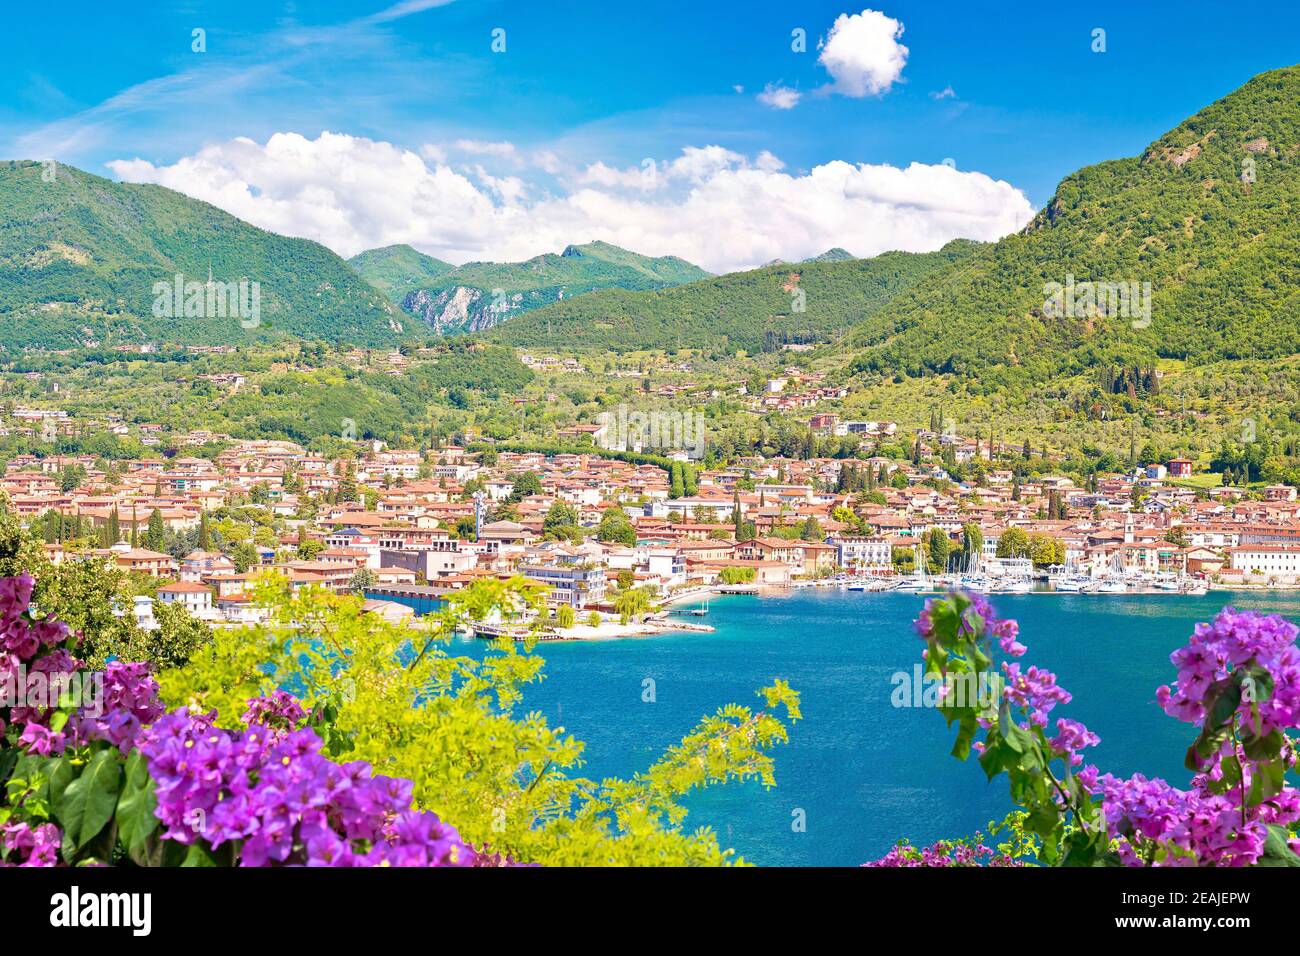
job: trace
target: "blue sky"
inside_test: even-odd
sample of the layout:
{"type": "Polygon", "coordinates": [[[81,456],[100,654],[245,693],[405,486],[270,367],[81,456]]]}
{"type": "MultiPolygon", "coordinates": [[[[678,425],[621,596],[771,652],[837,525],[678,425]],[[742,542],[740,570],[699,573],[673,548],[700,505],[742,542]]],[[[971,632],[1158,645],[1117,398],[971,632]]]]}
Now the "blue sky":
{"type": "MultiPolygon", "coordinates": [[[[501,209],[513,201],[533,203],[580,189],[575,171],[597,164],[620,170],[669,161],[687,147],[717,146],[754,164],[764,151],[779,159],[783,176],[802,177],[821,164],[951,164],[1011,184],[1034,208],[1046,202],[1059,178],[1085,163],[1136,153],[1163,131],[1259,72],[1300,61],[1300,4],[1110,3],[785,2],[519,3],[492,0],[263,3],[153,3],[148,14],[125,13],[116,4],[12,5],[1,32],[0,150],[6,158],[55,158],[103,175],[124,175],[116,161],[143,159],[126,178],[163,182],[213,201],[242,183],[246,200],[218,203],[267,227],[311,235],[341,250],[401,233],[401,229],[330,231],[319,223],[329,212],[277,219],[251,201],[284,184],[254,180],[246,162],[217,182],[174,167],[180,160],[242,136],[260,145],[277,133],[297,133],[313,144],[323,131],[384,143],[457,171],[501,209]],[[885,87],[854,96],[819,60],[818,43],[841,17],[870,9],[899,23],[906,61],[885,87]],[[512,144],[514,156],[479,148],[472,157],[443,147],[458,141],[512,144]],[[776,110],[757,97],[768,87],[800,93],[795,107],[776,110]],[[807,52],[791,50],[793,29],[806,30],[807,52]],[[194,28],[206,30],[206,52],[191,52],[194,28]],[[505,53],[492,52],[492,30],[505,30],[505,53]],[[1105,53],[1092,52],[1095,28],[1105,29],[1105,53]]],[[[428,251],[503,253],[531,247],[494,240],[479,244],[433,229],[407,238],[428,251]]],[[[897,247],[934,245],[938,232],[963,230],[949,220],[939,228],[900,231],[897,247]]],[[[803,244],[840,237],[842,225],[808,223],[803,244]]],[[[639,221],[616,234],[624,238],[663,230],[639,221]]],[[[983,207],[984,231],[1006,227],[983,207]]],[[[362,207],[343,214],[363,219],[375,213],[362,207]]]]}

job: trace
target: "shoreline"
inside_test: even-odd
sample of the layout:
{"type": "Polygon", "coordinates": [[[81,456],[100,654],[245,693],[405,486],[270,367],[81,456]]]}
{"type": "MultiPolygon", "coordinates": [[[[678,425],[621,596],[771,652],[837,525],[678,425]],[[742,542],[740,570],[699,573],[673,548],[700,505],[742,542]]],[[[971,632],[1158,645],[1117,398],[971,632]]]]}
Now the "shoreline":
{"type": "Polygon", "coordinates": [[[673,622],[665,620],[648,620],[640,622],[630,622],[623,624],[617,621],[605,622],[594,628],[586,624],[576,624],[572,627],[554,631],[547,641],[586,641],[653,636],[669,633],[686,633],[690,632],[711,633],[717,630],[710,625],[694,624],[687,622],[673,622]]]}
{"type": "MultiPolygon", "coordinates": [[[[562,630],[557,629],[547,633],[545,641],[584,642],[656,636],[677,633],[714,633],[718,629],[711,625],[679,620],[667,616],[675,609],[668,607],[702,597],[726,597],[731,596],[711,586],[673,595],[660,602],[661,615],[638,622],[603,621],[597,628],[581,622],[562,630]]],[[[1051,595],[1097,597],[1156,597],[1191,598],[1208,596],[1159,590],[1118,592],[1065,592],[1050,590],[1036,590],[1027,592],[980,592],[993,599],[1010,596],[1051,595]]],[[[1236,592],[1281,593],[1300,592],[1300,586],[1230,585],[1209,585],[1207,594],[1236,592]]],[[[767,585],[740,596],[764,598],[788,596],[805,588],[786,586],[767,585]]],[[[856,592],[881,594],[900,593],[918,597],[946,594],[946,590],[904,592],[856,592]]],[[[817,589],[847,594],[847,588],[832,586],[817,589]]]]}

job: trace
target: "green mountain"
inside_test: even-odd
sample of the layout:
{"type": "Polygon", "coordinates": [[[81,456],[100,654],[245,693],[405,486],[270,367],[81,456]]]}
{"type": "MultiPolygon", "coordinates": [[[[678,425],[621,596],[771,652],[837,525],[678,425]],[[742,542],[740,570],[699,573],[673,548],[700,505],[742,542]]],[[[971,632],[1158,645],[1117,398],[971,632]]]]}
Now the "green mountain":
{"type": "Polygon", "coordinates": [[[366,251],[347,260],[349,265],[368,281],[395,302],[399,304],[409,290],[438,281],[441,277],[456,268],[450,264],[422,253],[407,245],[400,244],[366,251]]]}
{"type": "Polygon", "coordinates": [[[648,258],[602,241],[569,246],[560,254],[544,254],[520,263],[471,262],[405,285],[392,281],[397,272],[418,267],[428,272],[442,263],[402,246],[360,254],[351,261],[359,272],[432,330],[441,333],[475,332],[486,330],[518,314],[600,289],[650,290],[678,285],[710,276],[705,271],[677,257],[648,258]],[[393,250],[406,250],[418,259],[393,250]],[[388,253],[388,257],[373,258],[380,253],[388,253]]]}
{"type": "Polygon", "coordinates": [[[1156,140],[1139,156],[1089,166],[1063,179],[1050,202],[1023,231],[984,248],[958,269],[935,274],[867,319],[846,343],[859,370],[916,375],[947,371],[976,376],[984,386],[1048,380],[1094,368],[1151,369],[1159,357],[1201,363],[1227,359],[1272,358],[1300,351],[1300,66],[1263,73],[1156,140]]]}
{"type": "Polygon", "coordinates": [[[726,352],[771,350],[785,345],[823,343],[838,339],[890,301],[932,273],[950,270],[974,255],[980,244],[958,239],[935,253],[889,252],[873,258],[771,265],[758,269],[715,277],[668,289],[639,292],[611,288],[534,310],[489,333],[491,338],[514,345],[541,348],[598,348],[622,351],[688,347],[714,349],[726,352]]]}
{"type": "Polygon", "coordinates": [[[187,344],[234,344],[283,336],[378,345],[397,341],[410,321],[350,269],[342,259],[318,243],[276,235],[254,227],[214,207],[159,186],[119,184],[68,166],[47,167],[29,161],[0,161],[0,348],[67,348],[93,341],[105,345],[162,341],[187,344]],[[178,274],[183,284],[179,303],[173,293],[178,274]],[[225,283],[236,284],[227,298],[225,283]]]}
{"type": "Polygon", "coordinates": [[[834,247],[816,256],[801,260],[806,263],[817,262],[824,262],[847,261],[855,258],[851,253],[840,247],[834,247]]]}

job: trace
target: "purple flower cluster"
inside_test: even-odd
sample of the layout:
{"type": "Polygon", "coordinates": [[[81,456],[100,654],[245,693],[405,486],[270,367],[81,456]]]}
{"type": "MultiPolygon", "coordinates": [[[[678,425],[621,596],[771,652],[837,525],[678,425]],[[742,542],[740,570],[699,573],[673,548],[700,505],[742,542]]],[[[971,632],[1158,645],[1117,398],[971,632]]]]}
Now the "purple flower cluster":
{"type": "MultiPolygon", "coordinates": [[[[1016,620],[999,618],[988,600],[978,593],[967,592],[962,595],[970,602],[971,608],[979,617],[982,622],[983,633],[996,639],[1004,653],[1012,657],[1022,656],[1028,649],[1018,641],[1019,628],[1016,620]]],[[[928,641],[933,635],[932,612],[939,602],[947,599],[927,599],[922,611],[913,625],[918,635],[928,641]]],[[[959,632],[966,637],[978,636],[979,626],[975,626],[964,616],[959,625],[959,632]]]]}
{"type": "Polygon", "coordinates": [[[266,727],[290,730],[296,729],[307,717],[307,713],[295,697],[285,691],[276,689],[264,697],[253,698],[248,701],[248,707],[241,717],[242,722],[247,725],[259,724],[266,727]]]}
{"type": "Polygon", "coordinates": [[[103,700],[94,708],[82,708],[69,724],[78,741],[103,740],[118,748],[125,755],[131,750],[141,730],[162,715],[164,709],[158,698],[158,686],[150,674],[148,664],[111,662],[103,673],[103,700]]]}
{"type": "MultiPolygon", "coordinates": [[[[57,701],[14,700],[9,708],[8,723],[20,728],[19,741],[27,751],[43,755],[60,754],[65,748],[97,740],[107,741],[127,753],[141,727],[156,718],[163,711],[157,700],[157,686],[149,675],[147,665],[114,662],[102,674],[88,675],[80,663],[66,648],[70,635],[67,626],[51,618],[33,619],[28,608],[35,582],[28,574],[0,580],[0,685],[16,688],[23,683],[24,672],[41,677],[44,686],[77,686],[90,680],[93,699],[86,700],[59,731],[51,728],[57,701]]],[[[7,723],[0,718],[0,731],[7,723]]]]}
{"type": "MultiPolygon", "coordinates": [[[[1240,752],[1237,740],[1230,737],[1193,778],[1190,790],[1180,790],[1159,779],[1150,780],[1139,774],[1125,780],[1101,774],[1094,765],[1083,766],[1082,750],[1100,744],[1099,737],[1077,721],[1058,717],[1055,736],[1047,739],[1048,749],[1074,768],[1082,788],[1100,798],[1102,812],[1124,865],[1240,866],[1253,864],[1263,854],[1268,825],[1291,826],[1300,820],[1300,791],[1284,785],[1281,792],[1242,807],[1255,775],[1263,772],[1262,764],[1240,752]],[[1224,756],[1237,758],[1229,767],[1241,775],[1240,785],[1224,787],[1224,756]]],[[[1211,624],[1198,624],[1188,644],[1170,656],[1179,673],[1175,685],[1158,688],[1157,699],[1167,713],[1190,723],[1203,724],[1211,704],[1238,668],[1253,668],[1241,680],[1243,694],[1237,713],[1238,725],[1257,739],[1300,725],[1300,651],[1295,642],[1300,629],[1280,616],[1224,609],[1211,624]],[[1254,668],[1265,670],[1273,685],[1270,693],[1256,695],[1248,692],[1260,674],[1254,668]]],[[[1049,670],[1003,661],[1004,701],[1028,713],[1026,729],[1047,727],[1051,710],[1072,700],[1049,670]]],[[[957,851],[942,842],[926,850],[898,846],[875,866],[945,866],[978,853],[978,847],[957,851]]],[[[1001,621],[983,597],[966,595],[988,635],[997,637],[1006,655],[1017,658],[1025,652],[1014,621],[1001,621]]],[[[914,625],[926,641],[934,637],[933,614],[938,602],[931,600],[914,625]]],[[[1296,756],[1284,735],[1280,759],[1285,766],[1295,766],[1296,756]]],[[[979,623],[962,618],[962,634],[978,638],[979,623]]],[[[1289,843],[1300,854],[1300,839],[1289,843]]],[[[983,744],[975,742],[972,748],[983,753],[983,744]]],[[[981,720],[987,730],[993,721],[981,720]]]]}
{"type": "Polygon", "coordinates": [[[1057,735],[1049,740],[1049,744],[1053,751],[1065,757],[1073,767],[1082,763],[1083,758],[1079,752],[1087,747],[1096,746],[1101,742],[1099,736],[1089,730],[1081,722],[1060,717],[1056,720],[1057,735]]]}
{"type": "Polygon", "coordinates": [[[920,849],[904,844],[894,846],[881,859],[862,864],[864,867],[883,868],[975,867],[979,866],[1010,867],[1024,866],[1022,862],[1001,854],[995,854],[993,850],[981,843],[972,844],[941,841],[931,846],[920,849]]]}
{"type": "Polygon", "coordinates": [[[1022,707],[1028,711],[1030,723],[1040,727],[1047,726],[1049,712],[1058,704],[1068,704],[1072,699],[1072,695],[1058,685],[1056,676],[1053,672],[1031,665],[1023,671],[1017,662],[1004,662],[1002,668],[1005,681],[1003,696],[1014,706],[1022,707]]]}
{"type": "Polygon", "coordinates": [[[58,865],[58,852],[61,846],[61,833],[56,825],[48,823],[40,824],[34,828],[25,822],[13,822],[0,827],[3,837],[5,850],[11,865],[26,867],[48,867],[58,865]]]}
{"type": "MultiPolygon", "coordinates": [[[[1273,694],[1257,705],[1263,733],[1300,725],[1300,648],[1296,647],[1297,627],[1280,616],[1224,608],[1210,624],[1198,624],[1188,644],[1171,654],[1171,661],[1179,669],[1175,687],[1161,686],[1157,692],[1158,701],[1168,714],[1189,723],[1198,723],[1205,718],[1207,695],[1215,683],[1227,677],[1232,669],[1251,664],[1258,665],[1270,673],[1274,682],[1273,694]]],[[[1239,712],[1242,717],[1253,721],[1250,701],[1244,698],[1239,712]]]]}
{"type": "MultiPolygon", "coordinates": [[[[68,638],[67,626],[51,619],[33,620],[28,610],[35,581],[27,574],[11,578],[0,578],[0,686],[16,688],[22,683],[24,670],[41,673],[47,678],[74,672],[78,663],[61,646],[68,638]]],[[[49,718],[49,708],[27,706],[15,699],[9,709],[8,722],[0,717],[0,732],[11,723],[16,726],[42,725],[49,718]]],[[[30,739],[39,740],[44,736],[36,729],[30,739]]]]}
{"type": "Polygon", "coordinates": [[[256,723],[238,734],[212,726],[215,714],[193,715],[182,709],[158,719],[138,741],[156,785],[158,818],[168,827],[164,837],[188,845],[201,838],[214,849],[238,842],[241,866],[288,865],[329,866],[473,866],[476,855],[453,828],[441,822],[435,814],[411,809],[411,782],[373,775],[364,761],[339,765],[320,755],[321,740],[312,730],[275,730],[256,723]]]}
{"type": "MultiPolygon", "coordinates": [[[[1192,789],[1187,792],[1137,774],[1125,781],[1106,775],[1097,781],[1108,823],[1129,838],[1121,842],[1120,853],[1126,863],[1144,865],[1143,850],[1151,851],[1156,843],[1173,851],[1161,865],[1249,866],[1262,854],[1268,824],[1287,826],[1300,820],[1300,792],[1288,787],[1257,804],[1246,806],[1243,819],[1243,794],[1249,791],[1260,765],[1238,750],[1237,740],[1228,737],[1192,779],[1192,789]],[[1233,771],[1241,776],[1241,784],[1223,789],[1224,757],[1234,757],[1233,771]],[[1133,846],[1136,837],[1148,842],[1133,846]]],[[[1198,624],[1188,643],[1170,656],[1179,673],[1175,685],[1158,687],[1157,700],[1168,714],[1189,723],[1202,724],[1221,685],[1239,667],[1261,667],[1273,680],[1273,691],[1260,700],[1245,687],[1236,716],[1240,726],[1259,736],[1300,725],[1300,651],[1295,644],[1298,628],[1280,616],[1224,608],[1211,624],[1198,624]]],[[[1288,744],[1280,755],[1287,765],[1295,762],[1288,744]]]]}
{"type": "Polygon", "coordinates": [[[1184,792],[1158,778],[1149,780],[1139,773],[1124,781],[1107,774],[1098,780],[1106,820],[1114,835],[1125,837],[1119,841],[1119,856],[1126,866],[1249,866],[1261,856],[1267,834],[1266,823],[1292,823],[1300,814],[1296,791],[1285,791],[1266,804],[1267,812],[1248,812],[1247,822],[1243,825],[1240,804],[1232,792],[1218,796],[1198,787],[1184,792]],[[1155,859],[1157,844],[1166,851],[1163,859],[1155,859]]]}
{"type": "MultiPolygon", "coordinates": [[[[410,781],[372,775],[366,763],[337,764],[320,754],[321,740],[313,731],[299,728],[309,715],[292,695],[279,690],[248,702],[243,733],[214,727],[215,714],[191,715],[185,709],[166,715],[147,664],[115,662],[92,676],[66,647],[72,644],[67,626],[50,619],[34,620],[28,610],[34,582],[28,575],[0,579],[0,679],[16,682],[24,673],[94,681],[94,692],[62,724],[53,722],[58,700],[15,700],[0,720],[0,733],[12,723],[23,751],[49,757],[92,742],[105,742],[126,755],[136,748],[145,755],[156,789],[158,818],[167,828],[164,837],[189,846],[202,838],[213,850],[231,845],[241,866],[284,864],[366,866],[500,865],[499,857],[480,860],[476,852],[434,814],[412,809],[410,781]]],[[[27,866],[57,866],[62,833],[54,823],[14,819],[0,828],[7,862],[27,866]]]]}

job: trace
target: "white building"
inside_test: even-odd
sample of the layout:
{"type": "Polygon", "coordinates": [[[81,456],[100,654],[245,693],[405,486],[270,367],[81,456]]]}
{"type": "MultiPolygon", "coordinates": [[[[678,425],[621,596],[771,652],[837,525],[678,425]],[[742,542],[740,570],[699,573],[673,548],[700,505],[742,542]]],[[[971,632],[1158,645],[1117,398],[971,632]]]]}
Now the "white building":
{"type": "Polygon", "coordinates": [[[841,568],[859,570],[886,570],[892,567],[892,548],[887,538],[880,536],[848,536],[831,541],[838,547],[838,563],[841,568]]]}
{"type": "Polygon", "coordinates": [[[1300,548],[1289,548],[1272,545],[1246,545],[1229,550],[1231,570],[1247,573],[1257,572],[1262,574],[1292,576],[1300,575],[1300,548]]]}
{"type": "Polygon", "coordinates": [[[195,617],[206,620],[213,617],[212,591],[204,585],[192,582],[182,581],[158,587],[157,599],[167,604],[180,604],[195,617]]]}

